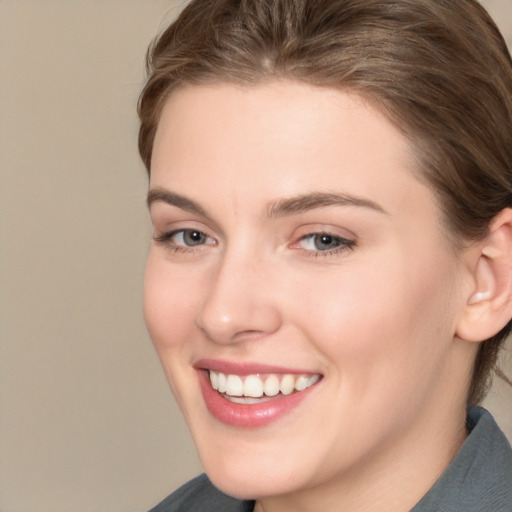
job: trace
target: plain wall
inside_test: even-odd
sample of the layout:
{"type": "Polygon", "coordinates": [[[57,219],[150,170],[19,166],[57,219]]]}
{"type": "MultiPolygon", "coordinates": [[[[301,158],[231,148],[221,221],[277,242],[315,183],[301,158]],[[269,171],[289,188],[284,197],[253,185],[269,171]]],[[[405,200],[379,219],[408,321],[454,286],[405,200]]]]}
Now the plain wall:
{"type": "MultiPolygon", "coordinates": [[[[143,81],[143,58],[148,42],[177,11],[182,2],[155,0],[0,0],[0,495],[0,512],[134,512],[146,510],[200,469],[190,438],[173,400],[145,330],[142,315],[141,289],[144,261],[149,239],[149,227],[144,201],[148,182],[136,150],[137,122],[134,106],[143,81]]],[[[488,403],[512,440],[512,390],[497,380],[488,403]]],[[[512,43],[512,0],[485,1],[512,43]]],[[[512,375],[512,357],[502,363],[512,375]]]]}

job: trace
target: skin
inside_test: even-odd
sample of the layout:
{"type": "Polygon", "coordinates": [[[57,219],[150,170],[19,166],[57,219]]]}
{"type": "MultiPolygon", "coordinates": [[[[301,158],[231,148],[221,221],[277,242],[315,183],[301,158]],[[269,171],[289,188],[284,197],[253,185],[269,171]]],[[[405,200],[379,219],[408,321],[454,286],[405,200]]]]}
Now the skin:
{"type": "Polygon", "coordinates": [[[455,255],[444,229],[432,192],[413,175],[414,161],[408,141],[374,108],[359,97],[344,92],[283,81],[248,87],[225,84],[186,87],[171,96],[163,111],[156,136],[151,169],[150,190],[165,190],[192,200],[202,211],[191,212],[187,204],[173,205],[157,199],[149,206],[155,234],[149,253],[145,281],[145,315],[149,331],[175,396],[191,431],[207,474],[220,489],[239,498],[257,499],[256,511],[373,511],[377,502],[382,510],[410,511],[445,469],[464,440],[465,396],[477,345],[457,338],[457,325],[475,285],[465,253],[455,255]],[[271,424],[258,429],[229,427],[210,415],[201,394],[194,363],[203,358],[277,365],[322,374],[323,378],[297,408],[271,424]],[[321,205],[299,211],[274,211],[284,200],[312,193],[347,194],[350,203],[321,205]],[[329,252],[315,244],[317,233],[328,233],[339,246],[329,252]],[[187,245],[179,230],[195,230],[205,234],[198,245],[187,245]]]}

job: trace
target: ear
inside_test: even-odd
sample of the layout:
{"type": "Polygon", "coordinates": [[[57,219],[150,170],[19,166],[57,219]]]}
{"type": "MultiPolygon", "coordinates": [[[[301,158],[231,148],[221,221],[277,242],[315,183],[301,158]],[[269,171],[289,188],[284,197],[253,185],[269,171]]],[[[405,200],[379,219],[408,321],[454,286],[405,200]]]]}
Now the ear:
{"type": "Polygon", "coordinates": [[[472,270],[473,285],[468,297],[462,314],[457,325],[456,335],[463,340],[477,342],[483,341],[497,334],[512,319],[512,209],[508,208],[499,213],[491,223],[488,235],[471,248],[472,270]]]}

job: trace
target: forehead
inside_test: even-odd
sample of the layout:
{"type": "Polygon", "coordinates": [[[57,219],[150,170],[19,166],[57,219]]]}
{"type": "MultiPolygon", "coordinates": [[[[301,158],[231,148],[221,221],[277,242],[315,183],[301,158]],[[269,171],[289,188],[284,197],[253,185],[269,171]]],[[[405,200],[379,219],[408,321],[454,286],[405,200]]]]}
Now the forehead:
{"type": "MultiPolygon", "coordinates": [[[[211,138],[212,132],[217,132],[220,125],[226,129],[236,129],[238,133],[237,141],[242,142],[242,136],[249,136],[252,143],[261,141],[267,144],[273,140],[277,143],[294,139],[299,143],[305,143],[311,151],[322,138],[327,144],[332,137],[345,141],[345,149],[351,140],[361,136],[369,146],[380,140],[386,139],[388,149],[399,148],[405,152],[408,148],[408,143],[379,110],[359,94],[327,87],[318,87],[287,80],[277,80],[255,85],[241,85],[222,83],[200,86],[189,85],[174,92],[165,103],[155,136],[155,147],[166,136],[174,137],[191,135],[211,138]]],[[[224,141],[223,147],[229,147],[228,141],[224,141]]]]}
{"type": "Polygon", "coordinates": [[[287,196],[313,190],[347,192],[377,202],[389,202],[400,208],[399,203],[406,203],[413,187],[418,189],[431,200],[430,192],[413,175],[414,160],[409,142],[377,109],[358,95],[329,88],[321,88],[288,81],[280,81],[254,86],[219,84],[204,86],[188,86],[174,93],[164,107],[155,139],[150,184],[179,190],[188,194],[210,197],[214,193],[243,197],[245,202],[263,196],[287,196]]]}

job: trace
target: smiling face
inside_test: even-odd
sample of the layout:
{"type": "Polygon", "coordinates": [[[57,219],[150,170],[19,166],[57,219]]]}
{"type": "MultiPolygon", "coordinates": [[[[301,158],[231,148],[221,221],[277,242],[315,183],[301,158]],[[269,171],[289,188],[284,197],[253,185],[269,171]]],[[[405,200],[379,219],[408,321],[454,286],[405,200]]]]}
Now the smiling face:
{"type": "Polygon", "coordinates": [[[412,173],[413,160],[406,139],[376,110],[356,96],[330,89],[280,82],[242,88],[233,85],[189,86],[173,94],[163,110],[154,145],[149,197],[154,236],[149,253],[145,282],[145,314],[148,328],[172,388],[191,431],[207,473],[217,486],[235,496],[268,500],[310,495],[327,496],[343,492],[362,502],[366,488],[375,501],[375,488],[392,489],[412,507],[454,455],[463,436],[465,388],[475,349],[454,337],[468,282],[464,259],[454,257],[432,194],[412,173]]]}

